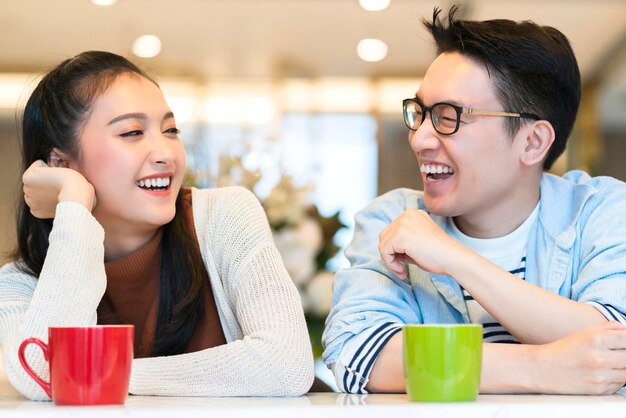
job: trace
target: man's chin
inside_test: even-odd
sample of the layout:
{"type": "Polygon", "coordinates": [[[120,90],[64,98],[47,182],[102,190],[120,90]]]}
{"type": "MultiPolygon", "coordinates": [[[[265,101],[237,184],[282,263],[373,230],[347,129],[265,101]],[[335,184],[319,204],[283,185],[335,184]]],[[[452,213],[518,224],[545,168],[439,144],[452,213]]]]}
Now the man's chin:
{"type": "Polygon", "coordinates": [[[425,210],[429,213],[433,215],[444,217],[453,217],[458,216],[458,213],[451,208],[443,202],[438,202],[430,201],[429,199],[425,198],[424,202],[425,210]]]}

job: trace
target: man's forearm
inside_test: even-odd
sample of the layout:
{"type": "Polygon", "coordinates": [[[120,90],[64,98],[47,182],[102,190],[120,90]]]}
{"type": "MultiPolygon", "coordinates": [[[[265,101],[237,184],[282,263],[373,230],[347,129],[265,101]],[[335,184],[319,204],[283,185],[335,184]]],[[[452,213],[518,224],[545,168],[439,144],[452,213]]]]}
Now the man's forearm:
{"type": "MultiPolygon", "coordinates": [[[[537,347],[529,345],[503,344],[497,344],[483,343],[483,359],[480,392],[485,393],[528,393],[539,392],[540,389],[536,383],[538,378],[537,371],[538,364],[537,347]]],[[[403,366],[402,332],[398,332],[384,347],[374,365],[366,389],[371,392],[381,393],[386,392],[395,393],[406,392],[403,366]]]]}
{"type": "Polygon", "coordinates": [[[605,323],[607,319],[593,307],[585,303],[573,301],[531,284],[514,276],[470,250],[466,250],[458,257],[454,257],[449,275],[459,282],[474,298],[485,309],[505,328],[522,342],[529,344],[543,344],[561,338],[588,327],[605,323]]]}
{"type": "Polygon", "coordinates": [[[483,343],[483,351],[480,393],[540,393],[541,391],[537,384],[540,379],[537,372],[539,366],[538,354],[538,346],[519,344],[505,344],[483,343]]]}

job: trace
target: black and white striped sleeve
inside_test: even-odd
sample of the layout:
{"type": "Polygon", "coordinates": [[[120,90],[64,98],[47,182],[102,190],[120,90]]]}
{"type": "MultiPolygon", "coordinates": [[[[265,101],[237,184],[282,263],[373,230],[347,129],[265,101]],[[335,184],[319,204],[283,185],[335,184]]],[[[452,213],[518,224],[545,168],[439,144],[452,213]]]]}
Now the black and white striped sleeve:
{"type": "Polygon", "coordinates": [[[587,302],[605,316],[608,320],[620,322],[621,324],[626,325],[626,315],[619,310],[611,304],[603,304],[596,302],[587,302]]]}
{"type": "Polygon", "coordinates": [[[369,377],[376,359],[389,340],[402,329],[402,324],[389,322],[378,324],[363,332],[354,338],[345,348],[348,352],[344,353],[341,357],[345,361],[338,361],[333,365],[333,369],[339,389],[344,392],[356,394],[364,394],[368,393],[365,387],[369,381],[369,377]]]}

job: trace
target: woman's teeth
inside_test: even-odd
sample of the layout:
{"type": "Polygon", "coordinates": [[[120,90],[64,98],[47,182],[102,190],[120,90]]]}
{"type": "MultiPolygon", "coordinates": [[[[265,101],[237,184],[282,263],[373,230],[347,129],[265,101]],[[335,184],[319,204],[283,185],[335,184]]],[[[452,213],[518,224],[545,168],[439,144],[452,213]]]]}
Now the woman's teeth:
{"type": "Polygon", "coordinates": [[[145,189],[156,190],[162,190],[167,188],[170,184],[170,177],[165,177],[161,178],[155,178],[136,181],[137,186],[145,189]]]}

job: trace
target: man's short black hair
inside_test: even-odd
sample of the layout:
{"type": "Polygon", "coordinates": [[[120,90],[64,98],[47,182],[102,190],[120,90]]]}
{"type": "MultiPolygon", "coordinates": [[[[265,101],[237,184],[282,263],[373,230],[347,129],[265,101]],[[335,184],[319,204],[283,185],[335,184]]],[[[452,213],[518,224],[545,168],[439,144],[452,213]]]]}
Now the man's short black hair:
{"type": "MultiPolygon", "coordinates": [[[[455,20],[454,16],[459,7],[453,6],[449,11],[447,22],[440,18],[441,9],[434,9],[432,22],[423,19],[423,24],[433,35],[439,54],[446,52],[457,52],[469,57],[485,65],[493,80],[496,94],[505,111],[532,113],[551,123],[555,132],[555,139],[544,162],[544,169],[549,169],[557,158],[563,153],[575,120],[581,97],[581,84],[579,68],[575,56],[568,40],[561,32],[552,27],[539,25],[530,21],[517,22],[504,19],[481,21],[455,20]]],[[[509,133],[513,136],[518,130],[524,119],[506,118],[506,122],[509,133]]]]}

